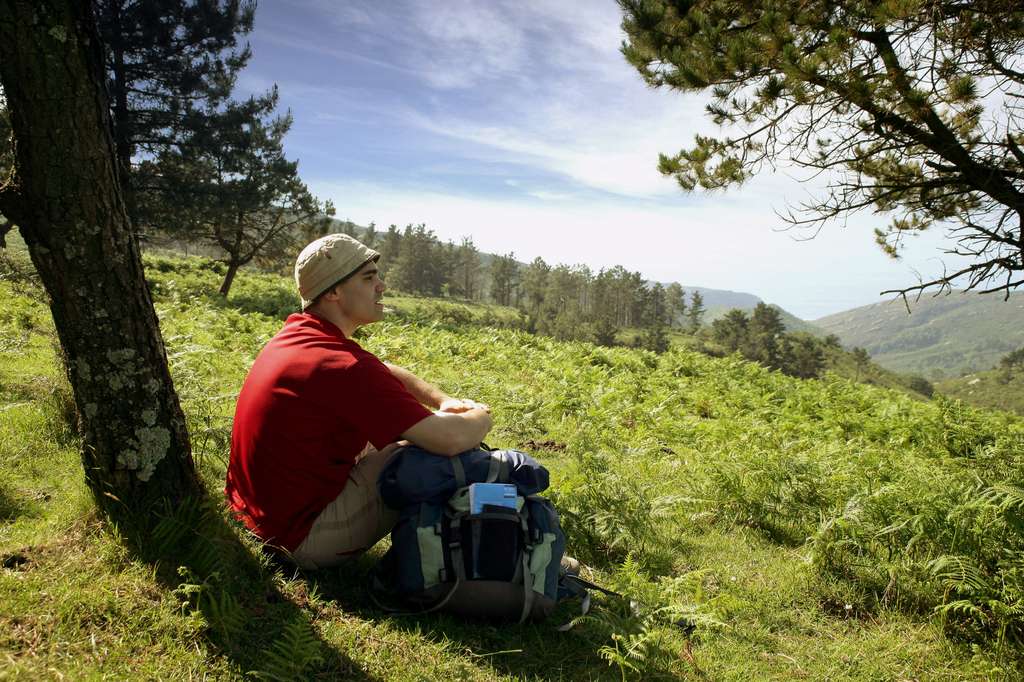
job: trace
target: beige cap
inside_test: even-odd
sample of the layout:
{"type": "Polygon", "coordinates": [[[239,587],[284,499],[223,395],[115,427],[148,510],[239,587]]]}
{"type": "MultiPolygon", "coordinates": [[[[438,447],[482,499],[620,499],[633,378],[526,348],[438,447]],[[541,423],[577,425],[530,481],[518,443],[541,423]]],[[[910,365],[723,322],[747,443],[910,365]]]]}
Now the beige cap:
{"type": "Polygon", "coordinates": [[[366,263],[380,257],[379,253],[346,234],[337,233],[324,236],[307,245],[300,253],[296,261],[294,274],[304,310],[321,294],[338,282],[357,271],[366,263]]]}

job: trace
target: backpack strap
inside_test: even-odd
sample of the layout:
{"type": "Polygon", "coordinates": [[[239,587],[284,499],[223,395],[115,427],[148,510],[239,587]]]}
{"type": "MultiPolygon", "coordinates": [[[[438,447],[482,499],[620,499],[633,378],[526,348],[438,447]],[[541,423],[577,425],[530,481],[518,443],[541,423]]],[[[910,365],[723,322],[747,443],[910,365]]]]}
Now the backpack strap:
{"type": "Polygon", "coordinates": [[[535,546],[531,541],[528,522],[529,512],[524,505],[521,515],[521,528],[524,544],[521,558],[523,587],[523,609],[519,623],[524,623],[531,614],[534,600],[533,575],[530,569],[530,560],[535,546]]]}
{"type": "Polygon", "coordinates": [[[457,455],[449,458],[452,464],[454,476],[456,481],[456,490],[466,486],[466,474],[460,456],[457,455]]]}
{"type": "Polygon", "coordinates": [[[533,577],[529,567],[529,560],[530,552],[523,550],[522,556],[523,592],[523,609],[518,623],[524,623],[531,614],[534,600],[533,577]]]}
{"type": "MultiPolygon", "coordinates": [[[[459,525],[463,514],[459,513],[452,515],[449,526],[450,530],[449,538],[456,538],[448,546],[455,578],[451,588],[443,598],[428,608],[420,612],[424,614],[433,612],[442,608],[450,601],[466,578],[461,542],[458,538],[459,525]]],[[[457,457],[453,457],[453,464],[457,466],[456,471],[461,474],[464,482],[464,471],[457,457]]]]}
{"type": "Polygon", "coordinates": [[[455,577],[455,581],[456,585],[466,579],[463,551],[459,534],[463,513],[459,512],[451,515],[449,526],[449,541],[448,548],[455,577]]]}
{"type": "Polygon", "coordinates": [[[508,472],[509,468],[508,459],[504,452],[498,450],[490,451],[490,458],[488,472],[485,481],[486,483],[503,482],[507,482],[509,478],[508,472]]]}

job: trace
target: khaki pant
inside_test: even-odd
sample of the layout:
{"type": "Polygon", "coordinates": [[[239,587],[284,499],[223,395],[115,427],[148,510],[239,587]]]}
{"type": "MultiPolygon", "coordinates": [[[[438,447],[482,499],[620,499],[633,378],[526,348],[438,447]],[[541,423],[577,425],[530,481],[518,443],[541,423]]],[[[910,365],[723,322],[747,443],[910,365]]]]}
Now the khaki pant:
{"type": "Polygon", "coordinates": [[[339,496],[322,511],[315,521],[308,535],[292,554],[293,561],[302,569],[316,569],[336,566],[363,553],[388,534],[397,521],[398,513],[386,507],[380,498],[377,483],[380,474],[399,448],[393,443],[379,452],[369,445],[350,472],[350,476],[339,496]]]}

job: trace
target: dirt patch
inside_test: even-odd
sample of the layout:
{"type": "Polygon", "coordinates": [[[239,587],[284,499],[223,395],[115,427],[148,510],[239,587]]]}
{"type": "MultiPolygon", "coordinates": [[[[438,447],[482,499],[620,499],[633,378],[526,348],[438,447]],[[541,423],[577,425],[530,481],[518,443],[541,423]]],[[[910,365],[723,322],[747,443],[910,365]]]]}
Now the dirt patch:
{"type": "Polygon", "coordinates": [[[0,560],[0,564],[4,569],[15,570],[21,570],[23,566],[30,563],[30,559],[24,554],[20,552],[16,552],[11,554],[3,556],[0,560]]]}

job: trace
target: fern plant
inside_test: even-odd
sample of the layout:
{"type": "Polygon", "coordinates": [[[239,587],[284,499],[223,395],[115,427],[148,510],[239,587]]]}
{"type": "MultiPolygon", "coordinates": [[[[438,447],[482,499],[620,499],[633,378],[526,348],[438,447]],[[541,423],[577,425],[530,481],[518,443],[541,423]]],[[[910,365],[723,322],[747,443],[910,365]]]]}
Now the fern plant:
{"type": "Polygon", "coordinates": [[[310,625],[305,620],[293,620],[285,626],[281,635],[266,652],[262,667],[258,670],[251,671],[247,674],[257,679],[284,682],[305,678],[309,668],[323,663],[320,641],[310,625]]]}
{"type": "Polygon", "coordinates": [[[587,623],[594,633],[602,633],[605,638],[596,651],[611,666],[617,667],[623,680],[630,676],[642,679],[671,659],[671,642],[681,637],[688,641],[701,633],[727,627],[722,615],[737,605],[727,598],[709,596],[704,589],[706,572],[696,571],[672,578],[654,580],[645,573],[643,565],[631,553],[613,574],[610,584],[626,597],[603,600],[588,614],[577,618],[573,623],[587,623]]]}

